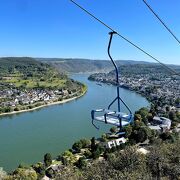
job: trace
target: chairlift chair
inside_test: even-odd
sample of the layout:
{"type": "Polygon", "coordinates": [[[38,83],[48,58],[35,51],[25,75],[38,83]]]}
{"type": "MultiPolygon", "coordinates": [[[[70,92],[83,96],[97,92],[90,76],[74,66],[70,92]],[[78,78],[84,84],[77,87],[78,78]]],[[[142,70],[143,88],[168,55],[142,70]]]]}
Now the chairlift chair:
{"type": "Polygon", "coordinates": [[[92,110],[91,113],[92,123],[95,128],[99,129],[100,128],[96,125],[95,125],[94,121],[104,122],[104,123],[113,125],[118,127],[119,129],[119,133],[122,132],[122,128],[125,126],[126,126],[132,122],[133,122],[133,115],[130,109],[122,99],[121,100],[119,89],[119,74],[118,69],[116,64],[112,58],[110,53],[110,49],[113,35],[117,33],[115,32],[110,32],[110,38],[108,48],[108,55],[113,64],[115,68],[116,76],[117,94],[116,98],[110,103],[107,109],[100,109],[92,110]],[[120,103],[122,102],[128,111],[129,113],[127,114],[123,112],[121,112],[120,103]],[[111,106],[117,101],[117,111],[111,110],[111,106]]]}

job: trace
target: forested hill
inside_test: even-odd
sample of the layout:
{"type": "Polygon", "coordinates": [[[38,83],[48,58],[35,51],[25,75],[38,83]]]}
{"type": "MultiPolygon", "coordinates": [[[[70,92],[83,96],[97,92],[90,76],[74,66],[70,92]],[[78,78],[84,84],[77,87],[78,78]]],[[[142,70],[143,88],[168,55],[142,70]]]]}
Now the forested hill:
{"type": "MultiPolygon", "coordinates": [[[[141,75],[145,74],[143,75],[154,76],[156,74],[162,74],[168,76],[172,76],[171,72],[165,68],[158,64],[155,64],[151,63],[149,64],[140,64],[128,65],[130,64],[120,66],[119,68],[118,66],[118,70],[122,75],[131,76],[136,75],[140,75],[141,73],[141,75]]],[[[180,66],[176,65],[168,65],[168,67],[169,67],[178,73],[180,73],[180,66]]],[[[109,72],[108,75],[113,75],[114,77],[115,71],[115,70],[113,70],[109,72]]]]}
{"type": "Polygon", "coordinates": [[[50,65],[40,62],[32,58],[26,57],[8,57],[4,58],[0,58],[0,74],[4,74],[21,73],[25,75],[36,74],[38,74],[40,72],[44,74],[45,73],[46,73],[49,68],[50,70],[50,65]]]}
{"type": "MultiPolygon", "coordinates": [[[[44,73],[45,73],[50,69],[55,69],[51,67],[54,67],[60,71],[58,72],[79,73],[89,73],[104,72],[108,73],[114,69],[110,60],[100,60],[78,59],[74,59],[52,58],[41,58],[19,57],[7,57],[5,58],[0,58],[0,74],[5,73],[11,73],[19,71],[24,74],[32,73],[34,74],[38,74],[39,72],[44,73]]],[[[116,60],[117,66],[120,66],[120,71],[125,74],[126,73],[128,74],[130,71],[137,74],[140,73],[138,72],[142,73],[142,69],[146,74],[150,71],[156,72],[157,71],[166,71],[166,69],[164,69],[160,66],[158,64],[145,62],[144,61],[122,60],[116,60]]],[[[171,69],[172,68],[176,70],[179,71],[180,67],[180,66],[171,65],[171,69]]]]}
{"type": "Polygon", "coordinates": [[[69,89],[74,87],[75,86],[73,85],[78,86],[78,84],[69,79],[66,75],[62,73],[50,65],[49,64],[38,61],[36,59],[28,57],[8,57],[4,58],[0,58],[0,83],[4,85],[12,84],[16,87],[18,88],[22,87],[27,88],[67,88],[69,89]],[[71,84],[71,88],[69,84],[71,84]]]}
{"type": "MultiPolygon", "coordinates": [[[[45,62],[57,68],[62,72],[75,73],[86,73],[107,72],[113,70],[113,68],[112,64],[110,60],[98,60],[80,59],[72,59],[54,58],[35,58],[38,60],[42,62],[45,62]]],[[[147,62],[142,61],[124,60],[118,60],[116,62],[118,66],[122,65],[143,64],[150,64],[147,62]]]]}

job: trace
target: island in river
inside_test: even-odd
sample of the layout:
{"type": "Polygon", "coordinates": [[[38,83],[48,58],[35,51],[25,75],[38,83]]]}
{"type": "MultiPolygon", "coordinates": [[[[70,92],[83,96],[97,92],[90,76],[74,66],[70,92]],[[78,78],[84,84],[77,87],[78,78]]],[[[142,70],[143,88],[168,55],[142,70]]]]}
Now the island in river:
{"type": "Polygon", "coordinates": [[[27,111],[31,111],[45,106],[53,104],[62,103],[72,100],[81,96],[86,92],[86,86],[83,84],[68,78],[65,74],[61,73],[54,68],[47,64],[39,62],[32,58],[23,57],[25,58],[1,58],[0,61],[1,66],[0,67],[0,111],[0,115],[4,115],[18,113],[27,111]]]}

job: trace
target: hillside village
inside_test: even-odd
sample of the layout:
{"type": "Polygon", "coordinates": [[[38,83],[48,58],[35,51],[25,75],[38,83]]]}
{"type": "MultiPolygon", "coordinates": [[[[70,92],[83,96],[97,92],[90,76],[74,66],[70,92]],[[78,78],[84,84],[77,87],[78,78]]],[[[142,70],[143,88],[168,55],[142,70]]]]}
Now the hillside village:
{"type": "Polygon", "coordinates": [[[24,90],[17,88],[13,88],[0,90],[0,113],[3,113],[3,109],[4,109],[4,113],[12,111],[18,111],[23,108],[22,107],[31,109],[32,108],[39,105],[38,103],[44,104],[53,103],[51,102],[61,101],[64,99],[75,97],[81,93],[81,87],[79,90],[75,91],[71,91],[67,89],[60,89],[55,90],[43,89],[24,89],[24,90]]]}
{"type": "Polygon", "coordinates": [[[67,96],[70,93],[66,90],[54,90],[56,91],[50,90],[44,90],[36,89],[38,90],[32,89],[34,90],[28,90],[22,91],[18,89],[14,89],[8,90],[8,89],[6,90],[1,90],[0,92],[1,98],[5,98],[9,99],[5,102],[1,102],[0,105],[3,106],[9,106],[14,107],[18,105],[25,105],[32,104],[36,102],[43,101],[45,102],[58,100],[58,98],[62,98],[67,96]]]}
{"type": "Polygon", "coordinates": [[[84,85],[69,78],[64,74],[60,72],[48,65],[44,63],[39,62],[32,58],[27,58],[0,58],[1,62],[0,71],[1,69],[0,76],[0,114],[15,112],[23,110],[31,110],[40,106],[42,106],[67,99],[70,99],[76,96],[77,97],[83,94],[84,91],[86,91],[84,85]]]}
{"type": "MultiPolygon", "coordinates": [[[[158,107],[158,112],[160,115],[166,112],[166,107],[167,107],[175,111],[180,111],[180,78],[176,75],[170,75],[160,72],[146,73],[143,70],[142,72],[138,74],[131,72],[133,73],[125,74],[123,72],[119,79],[120,83],[119,86],[130,90],[135,91],[145,96],[150,102],[154,102],[158,101],[158,103],[160,103],[158,107]]],[[[108,83],[116,85],[115,84],[114,74],[111,72],[107,74],[103,73],[100,73],[94,74],[89,77],[90,80],[94,80],[100,82],[108,83]]]]}
{"type": "MultiPolygon", "coordinates": [[[[143,65],[139,65],[135,65],[130,67],[126,66],[119,68],[121,75],[119,78],[119,86],[136,92],[144,96],[148,99],[151,104],[151,106],[149,110],[150,116],[147,121],[144,122],[150,129],[155,130],[161,133],[168,131],[172,131],[172,129],[178,133],[180,130],[180,77],[177,75],[172,75],[160,69],[160,67],[143,65]],[[131,67],[132,71],[129,70],[131,67]]],[[[99,73],[93,74],[89,76],[89,80],[98,81],[96,82],[111,84],[116,85],[115,81],[114,70],[106,74],[104,73],[99,73]]]]}

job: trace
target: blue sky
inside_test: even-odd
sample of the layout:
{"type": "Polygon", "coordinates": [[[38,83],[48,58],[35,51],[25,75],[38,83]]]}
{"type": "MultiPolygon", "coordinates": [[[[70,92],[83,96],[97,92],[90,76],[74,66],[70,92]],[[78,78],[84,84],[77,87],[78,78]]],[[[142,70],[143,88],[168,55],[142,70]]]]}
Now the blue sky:
{"type": "MultiPolygon", "coordinates": [[[[77,58],[108,59],[107,53],[108,33],[110,31],[88,16],[68,0],[0,0],[0,56],[20,56],[43,57],[77,58]]],[[[164,63],[175,64],[180,64],[180,46],[171,36],[150,12],[141,0],[76,0],[76,2],[80,4],[122,34],[150,53],[164,63]]],[[[180,0],[148,0],[148,2],[172,30],[180,40],[180,0]]],[[[131,46],[117,36],[113,38],[112,50],[112,54],[115,59],[127,59],[149,61],[155,62],[131,46]]]]}

